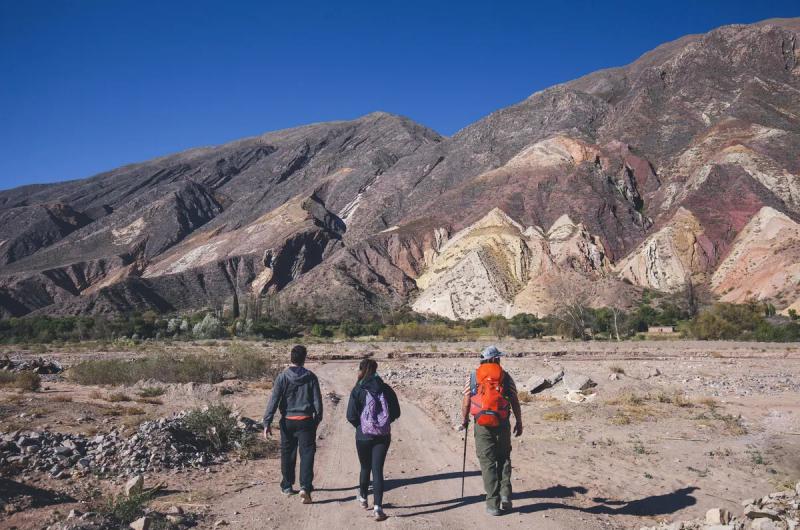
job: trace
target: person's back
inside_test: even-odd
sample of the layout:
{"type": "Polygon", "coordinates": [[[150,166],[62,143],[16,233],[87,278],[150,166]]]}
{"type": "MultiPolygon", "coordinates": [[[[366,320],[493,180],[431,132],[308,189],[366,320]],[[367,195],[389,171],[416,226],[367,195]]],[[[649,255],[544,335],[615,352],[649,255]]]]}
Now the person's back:
{"type": "Polygon", "coordinates": [[[401,411],[395,391],[376,374],[377,364],[373,359],[365,359],[360,363],[358,379],[351,393],[347,410],[347,419],[356,429],[356,447],[361,468],[359,479],[359,492],[357,499],[363,508],[368,508],[367,494],[371,475],[373,484],[374,516],[379,522],[387,518],[382,509],[383,485],[383,468],[391,441],[391,423],[400,417],[401,411]]]}
{"type": "Polygon", "coordinates": [[[313,489],[313,469],[316,446],[316,431],[318,424],[322,421],[323,409],[320,387],[317,377],[304,367],[306,352],[305,347],[299,345],[292,348],[291,355],[292,365],[278,375],[273,384],[273,391],[265,411],[263,423],[265,437],[271,436],[271,426],[276,410],[280,410],[281,418],[279,423],[281,435],[281,466],[282,474],[281,489],[284,494],[289,495],[295,493],[293,489],[295,478],[296,457],[299,448],[301,461],[300,484],[300,494],[304,503],[310,503],[313,489]]]}
{"type": "Polygon", "coordinates": [[[520,436],[523,430],[521,414],[516,387],[512,377],[500,367],[500,357],[504,354],[492,345],[482,352],[480,366],[470,374],[465,385],[462,406],[463,427],[467,428],[470,414],[475,418],[474,435],[477,455],[479,460],[486,493],[486,510],[489,515],[500,515],[501,510],[510,510],[512,506],[511,465],[511,437],[510,412],[513,411],[516,421],[513,434],[520,436]]]}

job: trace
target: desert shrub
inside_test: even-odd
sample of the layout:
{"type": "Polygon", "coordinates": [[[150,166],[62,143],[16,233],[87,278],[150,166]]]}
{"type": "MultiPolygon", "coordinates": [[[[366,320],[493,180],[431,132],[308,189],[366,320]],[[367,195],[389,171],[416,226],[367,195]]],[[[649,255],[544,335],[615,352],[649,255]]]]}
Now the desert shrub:
{"type": "Polygon", "coordinates": [[[158,381],[168,383],[180,383],[197,382],[216,383],[222,381],[222,368],[219,362],[215,362],[196,356],[189,356],[181,358],[164,355],[159,355],[154,357],[130,360],[114,359],[107,359],[89,360],[79,363],[71,368],[68,373],[68,378],[79,384],[86,385],[109,385],[132,384],[142,380],[152,379],[158,381]]]}
{"type": "Polygon", "coordinates": [[[189,412],[183,419],[184,426],[198,438],[207,442],[211,448],[218,452],[224,452],[234,448],[236,442],[241,446],[241,430],[237,428],[237,421],[229,407],[220,403],[211,405],[205,410],[197,409],[189,412]]]}
{"type": "Polygon", "coordinates": [[[144,515],[144,507],[153,497],[154,493],[146,490],[141,492],[133,493],[129,496],[122,494],[109,496],[101,505],[98,511],[112,518],[125,526],[144,515]]]}
{"type": "Polygon", "coordinates": [[[330,337],[334,334],[328,327],[323,324],[318,323],[311,326],[310,334],[315,337],[325,338],[326,337],[330,337]]]}
{"type": "Polygon", "coordinates": [[[120,402],[131,401],[130,396],[120,392],[115,392],[117,393],[112,393],[108,395],[105,399],[110,402],[120,402]]]}
{"type": "Polygon", "coordinates": [[[766,330],[768,325],[765,320],[763,312],[757,304],[741,304],[717,303],[696,316],[689,325],[689,331],[693,337],[703,340],[730,340],[751,338],[752,332],[759,328],[766,330]]]}
{"type": "Polygon", "coordinates": [[[613,373],[623,375],[625,374],[625,370],[621,367],[615,365],[610,367],[610,371],[613,373]]]}
{"type": "Polygon", "coordinates": [[[165,389],[160,387],[143,387],[138,391],[138,395],[143,398],[155,398],[160,396],[165,393],[165,389]]]}
{"type": "Polygon", "coordinates": [[[246,380],[255,380],[264,377],[274,377],[280,368],[263,355],[255,352],[245,352],[235,355],[231,355],[223,359],[222,361],[227,369],[233,372],[236,378],[246,380]]]}
{"type": "Polygon", "coordinates": [[[542,419],[546,421],[558,422],[562,422],[569,421],[572,417],[570,413],[565,410],[555,410],[553,411],[546,412],[542,415],[542,419]]]}
{"type": "Polygon", "coordinates": [[[520,403],[528,403],[532,401],[533,397],[531,393],[527,391],[520,391],[517,395],[518,399],[520,403]]]}
{"type": "Polygon", "coordinates": [[[40,389],[41,385],[41,377],[36,373],[31,371],[15,372],[0,371],[0,386],[17,388],[22,391],[27,391],[34,392],[40,389]]]}
{"type": "Polygon", "coordinates": [[[192,329],[192,334],[195,338],[208,339],[220,338],[227,335],[227,333],[221,321],[209,312],[204,316],[203,320],[194,325],[192,329]]]}
{"type": "Polygon", "coordinates": [[[405,341],[453,340],[458,338],[466,333],[465,328],[454,328],[441,323],[422,324],[415,322],[411,322],[401,324],[388,326],[382,329],[380,334],[383,338],[405,341]]]}

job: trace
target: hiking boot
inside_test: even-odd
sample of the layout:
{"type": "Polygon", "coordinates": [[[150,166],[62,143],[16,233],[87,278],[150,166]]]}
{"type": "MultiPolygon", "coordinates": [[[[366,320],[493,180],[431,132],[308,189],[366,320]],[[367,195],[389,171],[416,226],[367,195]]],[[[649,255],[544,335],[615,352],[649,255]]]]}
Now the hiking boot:
{"type": "Polygon", "coordinates": [[[298,492],[292,488],[290,486],[289,488],[285,488],[281,491],[283,495],[288,496],[296,495],[298,492]]]}
{"type": "Polygon", "coordinates": [[[299,494],[303,504],[311,504],[312,500],[310,492],[309,492],[305,490],[300,490],[299,494]]]}
{"type": "Polygon", "coordinates": [[[381,507],[377,506],[375,506],[374,511],[374,519],[378,522],[384,521],[389,518],[388,517],[383,511],[381,507]]]}
{"type": "Polygon", "coordinates": [[[500,510],[503,511],[508,511],[512,509],[513,505],[511,499],[508,497],[501,497],[500,506],[500,510]]]}
{"type": "Polygon", "coordinates": [[[362,509],[368,509],[368,500],[364,497],[357,495],[356,499],[362,509]]]}
{"type": "Polygon", "coordinates": [[[500,510],[496,508],[488,507],[486,509],[486,513],[491,516],[500,516],[501,514],[500,510]]]}

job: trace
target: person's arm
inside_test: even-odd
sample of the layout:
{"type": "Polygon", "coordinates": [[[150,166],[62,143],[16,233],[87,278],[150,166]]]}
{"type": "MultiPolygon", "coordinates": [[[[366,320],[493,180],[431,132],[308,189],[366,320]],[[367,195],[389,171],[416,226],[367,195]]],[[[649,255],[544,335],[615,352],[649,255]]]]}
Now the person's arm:
{"type": "Polygon", "coordinates": [[[401,411],[398,398],[395,392],[389,385],[385,385],[385,389],[384,390],[387,397],[387,403],[389,411],[390,422],[393,422],[400,417],[401,411]]]}
{"type": "Polygon", "coordinates": [[[360,417],[357,409],[357,405],[358,387],[356,386],[351,392],[350,397],[348,402],[347,413],[347,419],[354,427],[358,428],[360,424],[360,417]]]}
{"type": "Polygon", "coordinates": [[[318,378],[314,377],[312,390],[313,394],[313,404],[315,411],[315,420],[317,424],[321,423],[323,418],[323,404],[319,382],[318,378]]]}
{"type": "Polygon", "coordinates": [[[515,436],[520,436],[523,432],[523,427],[521,409],[514,380],[511,376],[507,374],[508,383],[507,385],[509,401],[516,420],[514,428],[514,432],[515,436]]]}
{"type": "Polygon", "coordinates": [[[283,394],[284,390],[284,379],[283,372],[276,377],[273,386],[273,390],[267,405],[263,418],[264,436],[269,436],[271,433],[271,424],[283,394]]]}

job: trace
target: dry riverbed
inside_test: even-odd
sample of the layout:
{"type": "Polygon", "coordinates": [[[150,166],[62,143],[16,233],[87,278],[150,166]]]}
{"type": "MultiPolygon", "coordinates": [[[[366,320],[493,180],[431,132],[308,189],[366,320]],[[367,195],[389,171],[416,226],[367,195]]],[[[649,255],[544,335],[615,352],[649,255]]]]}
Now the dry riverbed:
{"type": "MultiPolygon", "coordinates": [[[[310,368],[319,374],[328,411],[320,432],[314,505],[306,506],[278,494],[279,468],[272,445],[257,455],[236,451],[207,455],[194,446],[192,456],[153,457],[147,446],[167,429],[175,414],[221,402],[236,412],[239,431],[259,431],[247,419],[260,420],[270,384],[269,377],[245,381],[227,375],[220,383],[160,384],[151,380],[129,385],[79,385],[64,373],[44,376],[40,391],[20,393],[10,388],[0,389],[0,443],[41,438],[40,446],[76,445],[55,472],[25,467],[17,460],[0,464],[0,528],[90,527],[91,517],[81,520],[79,513],[101,511],[133,475],[144,475],[145,489],[159,487],[144,504],[162,526],[210,528],[227,523],[231,528],[276,528],[290,524],[306,528],[365,527],[374,524],[353,500],[358,469],[351,429],[343,415],[359,357],[372,353],[379,362],[379,371],[398,391],[403,407],[387,462],[389,527],[436,527],[635,528],[704,517],[712,507],[742,514],[741,502],[794,486],[800,476],[800,352],[796,345],[675,341],[608,343],[501,341],[499,346],[511,354],[503,363],[522,389],[563,372],[563,379],[537,392],[523,394],[524,435],[513,442],[515,510],[506,516],[487,520],[482,509],[481,481],[471,439],[469,445],[465,498],[460,498],[462,436],[454,431],[461,388],[483,342],[424,344],[366,342],[310,344],[310,368]],[[102,451],[116,444],[113,449],[125,457],[112,458],[102,451]]],[[[32,351],[5,349],[12,359],[48,358],[68,368],[84,360],[194,354],[223,356],[232,348],[282,362],[289,343],[231,345],[221,341],[201,343],[145,344],[129,350],[92,345],[32,351]]]]}

